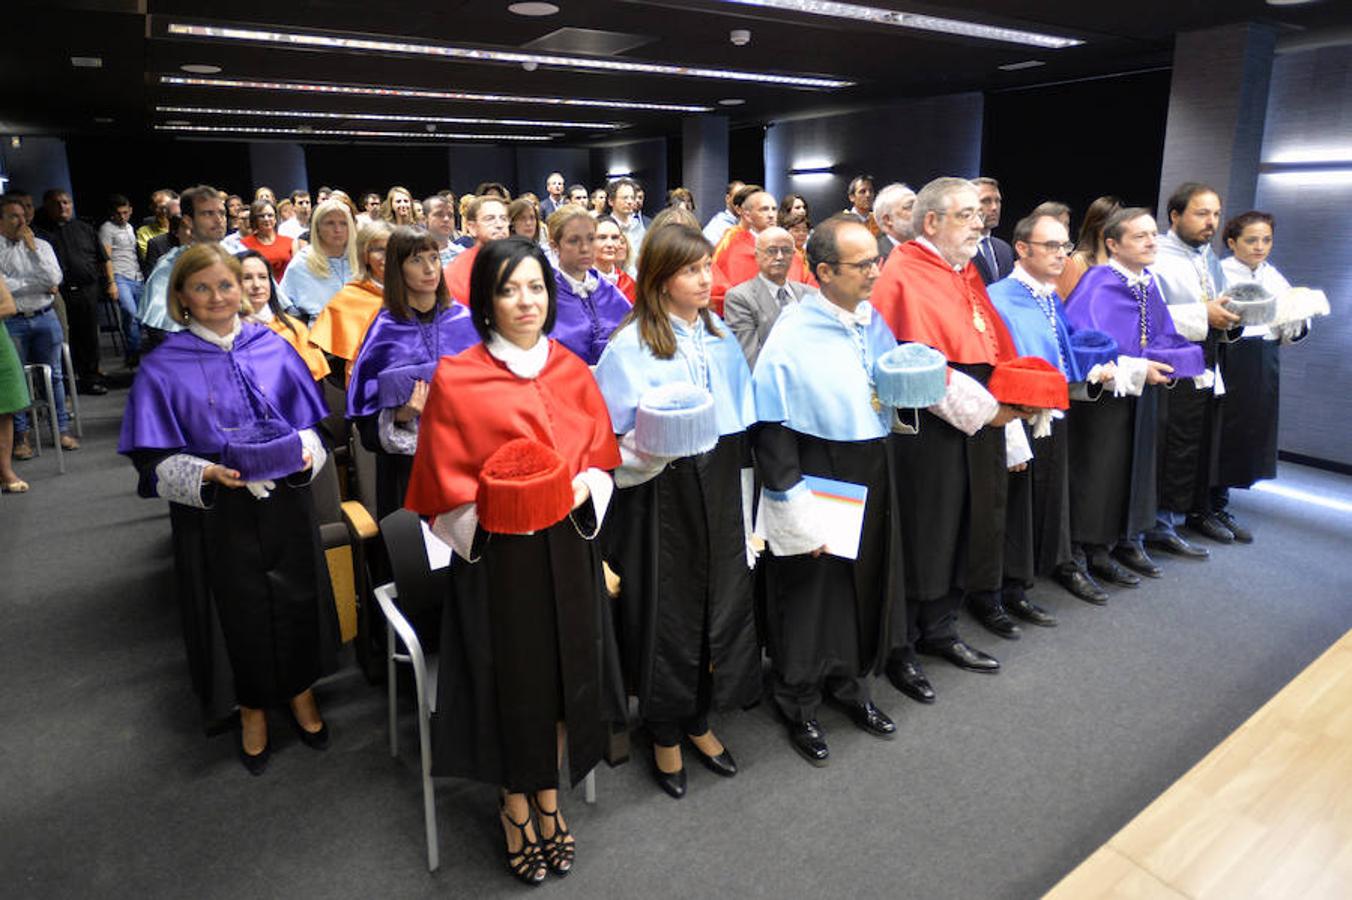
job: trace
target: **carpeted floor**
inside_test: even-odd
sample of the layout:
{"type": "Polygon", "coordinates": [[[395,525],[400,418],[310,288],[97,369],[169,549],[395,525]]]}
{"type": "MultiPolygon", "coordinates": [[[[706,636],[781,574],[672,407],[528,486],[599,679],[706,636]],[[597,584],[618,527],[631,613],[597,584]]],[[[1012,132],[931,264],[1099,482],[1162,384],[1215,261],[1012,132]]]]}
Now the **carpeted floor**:
{"type": "MultiPolygon", "coordinates": [[[[898,720],[899,736],[889,743],[865,736],[833,709],[823,712],[833,763],[816,771],[792,753],[767,706],[715,720],[743,771],[727,782],[692,764],[688,798],[672,802],[651,783],[646,756],[598,774],[599,804],[587,808],[578,790],[563,803],[580,841],[577,872],[543,889],[558,897],[1035,897],[1060,879],[1352,625],[1351,512],[1257,491],[1237,493],[1232,507],[1259,535],[1253,547],[1215,547],[1208,563],[1167,560],[1165,579],[1115,594],[1108,608],[1093,608],[1046,584],[1034,596],[1061,616],[1061,625],[1007,644],[966,623],[965,635],[1006,664],[997,677],[966,674],[936,661],[927,666],[941,701],[921,708],[877,681],[876,700],[898,720]]],[[[114,454],[123,390],[104,398],[85,398],[85,448],[67,456],[68,474],[58,477],[51,453],[19,468],[34,487],[29,495],[0,497],[0,895],[19,897],[342,897],[505,896],[524,891],[504,872],[493,788],[454,780],[437,784],[442,868],[426,873],[412,718],[405,706],[405,751],[397,762],[386,751],[383,696],[349,668],[319,689],[335,739],[329,752],[316,755],[274,718],[275,757],[266,777],[250,778],[235,760],[235,734],[204,740],[187,680],[172,588],[166,505],[135,498],[133,469],[114,454]]],[[[1352,479],[1286,465],[1278,485],[1352,501],[1352,479]]]]}

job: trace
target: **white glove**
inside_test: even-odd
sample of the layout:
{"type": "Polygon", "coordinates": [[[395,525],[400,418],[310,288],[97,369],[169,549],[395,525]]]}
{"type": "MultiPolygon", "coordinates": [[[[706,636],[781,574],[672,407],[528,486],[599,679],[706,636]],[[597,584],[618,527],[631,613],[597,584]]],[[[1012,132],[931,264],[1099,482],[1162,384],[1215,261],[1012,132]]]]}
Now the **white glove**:
{"type": "Polygon", "coordinates": [[[270,495],[271,491],[276,488],[275,482],[271,480],[266,480],[259,482],[248,482],[244,486],[256,499],[261,500],[267,499],[270,495]]]}

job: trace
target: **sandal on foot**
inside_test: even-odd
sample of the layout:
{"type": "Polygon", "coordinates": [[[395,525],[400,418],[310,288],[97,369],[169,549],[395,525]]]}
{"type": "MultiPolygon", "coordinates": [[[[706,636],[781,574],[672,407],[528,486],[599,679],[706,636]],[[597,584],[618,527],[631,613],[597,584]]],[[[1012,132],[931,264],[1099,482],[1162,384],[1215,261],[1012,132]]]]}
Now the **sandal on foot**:
{"type": "Polygon", "coordinates": [[[16,480],[14,481],[0,485],[0,492],[5,493],[24,493],[29,491],[30,487],[28,483],[22,480],[16,480]]]}
{"type": "Polygon", "coordinates": [[[505,847],[507,868],[519,880],[528,885],[535,886],[542,884],[547,874],[546,862],[538,839],[527,839],[526,828],[531,824],[529,816],[523,821],[518,823],[506,812],[505,801],[500,800],[500,817],[517,830],[521,837],[522,847],[514,852],[505,847]]]}
{"type": "Polygon", "coordinates": [[[571,839],[571,832],[560,820],[560,810],[557,805],[552,813],[545,811],[536,799],[532,796],[531,803],[540,819],[549,818],[553,823],[554,833],[546,839],[541,831],[542,846],[545,861],[549,868],[559,877],[565,877],[571,872],[576,856],[576,841],[571,839]]]}

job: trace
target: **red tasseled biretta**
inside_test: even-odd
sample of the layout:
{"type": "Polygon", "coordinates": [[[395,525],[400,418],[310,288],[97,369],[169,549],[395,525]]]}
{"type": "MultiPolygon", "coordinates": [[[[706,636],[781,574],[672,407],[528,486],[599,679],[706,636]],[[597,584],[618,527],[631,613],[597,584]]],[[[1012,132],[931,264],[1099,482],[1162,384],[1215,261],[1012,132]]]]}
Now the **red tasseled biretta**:
{"type": "Polygon", "coordinates": [[[504,534],[524,534],[549,528],[567,516],[573,505],[572,483],[563,459],[551,448],[530,438],[516,438],[504,444],[486,460],[481,471],[476,500],[480,525],[488,532],[504,534]]]}
{"type": "Polygon", "coordinates": [[[1041,409],[1069,409],[1068,385],[1065,378],[1055,365],[1040,357],[1025,356],[996,365],[989,379],[988,391],[1003,404],[1041,409]]]}

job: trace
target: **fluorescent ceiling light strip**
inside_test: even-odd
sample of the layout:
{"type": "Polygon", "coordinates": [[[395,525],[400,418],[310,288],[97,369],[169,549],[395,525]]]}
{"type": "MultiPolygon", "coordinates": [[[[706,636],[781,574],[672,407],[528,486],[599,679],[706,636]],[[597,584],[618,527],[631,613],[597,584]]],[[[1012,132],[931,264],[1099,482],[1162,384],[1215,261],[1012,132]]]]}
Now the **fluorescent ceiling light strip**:
{"type": "Polygon", "coordinates": [[[168,27],[169,35],[273,44],[311,49],[338,50],[431,56],[464,61],[513,64],[532,63],[540,65],[607,72],[624,75],[638,74],[689,77],[733,81],[763,83],[805,88],[832,89],[853,86],[853,82],[835,79],[662,64],[641,61],[568,56],[378,39],[229,27],[172,23],[168,27]]]}
{"type": "Polygon", "coordinates": [[[396,97],[406,99],[533,104],[608,108],[671,112],[712,112],[711,106],[583,98],[529,96],[381,86],[218,78],[188,77],[172,75],[161,75],[161,84],[191,87],[205,87],[360,96],[396,97]]]}
{"type": "Polygon", "coordinates": [[[155,130],[195,133],[231,133],[281,135],[296,138],[305,138],[323,136],[368,137],[396,137],[403,138],[512,141],[549,141],[549,136],[512,134],[480,134],[437,132],[417,132],[339,129],[309,129],[251,126],[220,126],[155,124],[155,130]]]}
{"type": "Polygon", "coordinates": [[[1004,27],[986,25],[965,21],[829,0],[720,0],[726,3],[887,25],[967,37],[1053,49],[1059,49],[1084,44],[1081,40],[1004,27]]]}
{"type": "Polygon", "coordinates": [[[432,123],[535,127],[557,127],[613,130],[624,126],[618,123],[489,118],[431,116],[400,114],[341,112],[307,110],[282,110],[172,106],[157,106],[155,111],[163,113],[254,116],[293,118],[320,118],[325,119],[432,123]]]}

